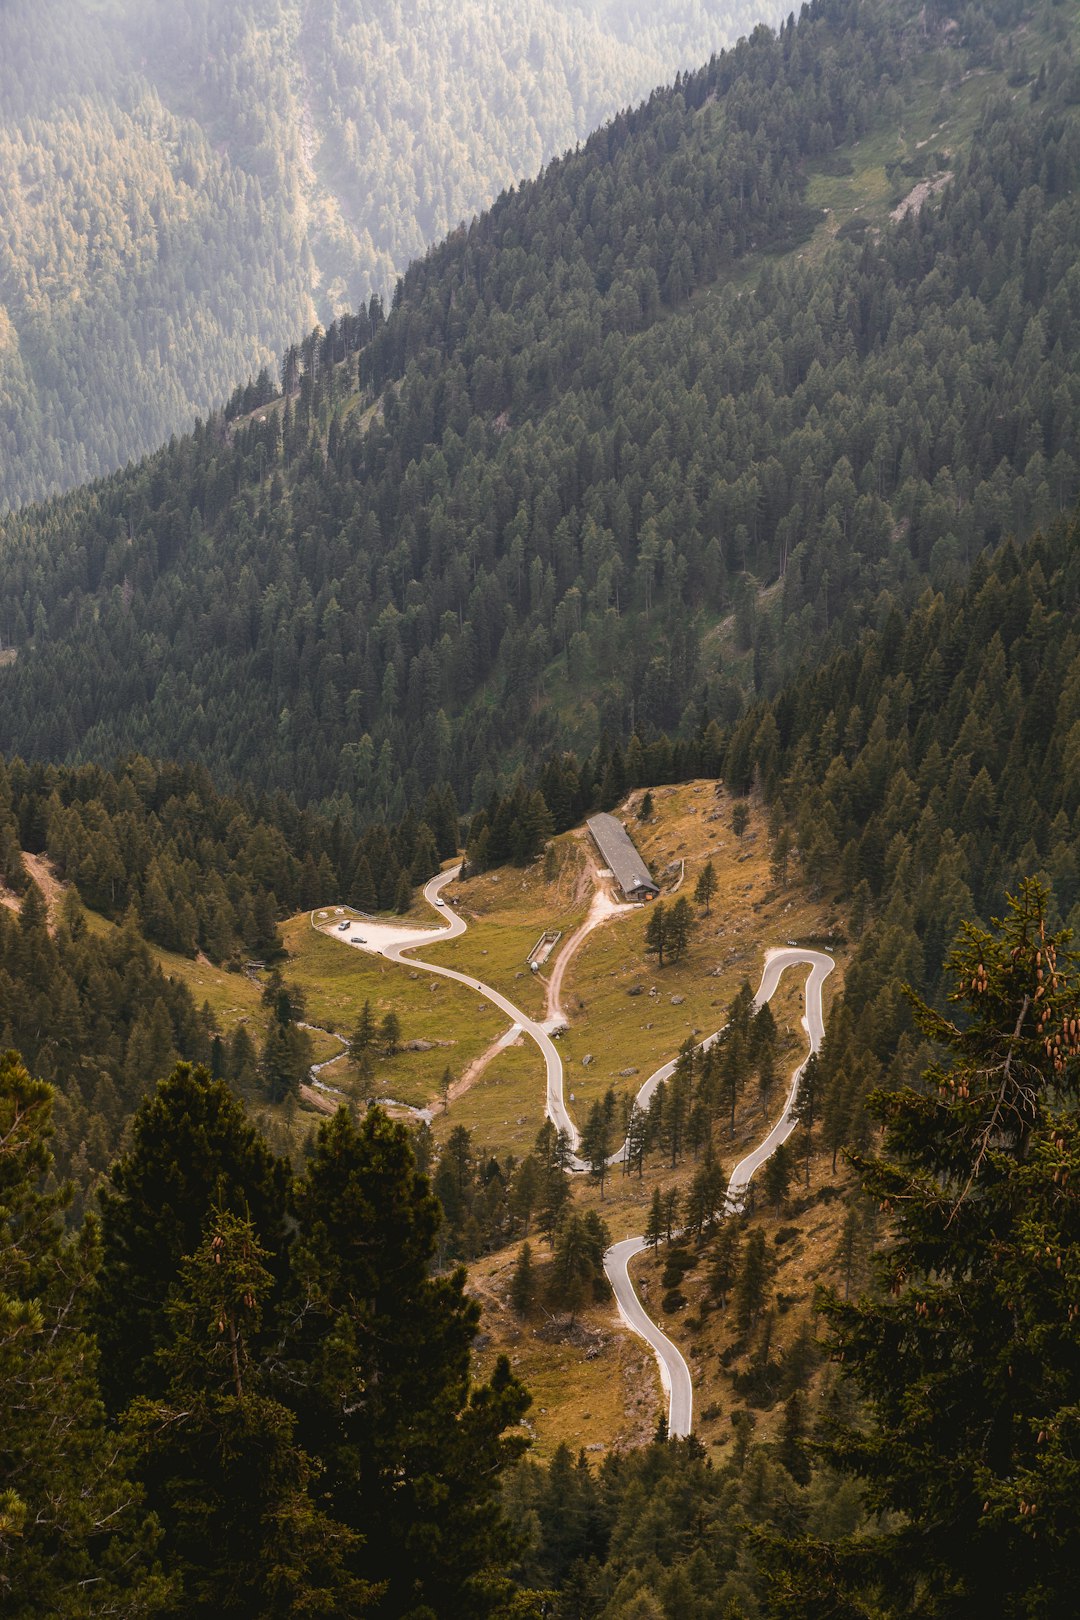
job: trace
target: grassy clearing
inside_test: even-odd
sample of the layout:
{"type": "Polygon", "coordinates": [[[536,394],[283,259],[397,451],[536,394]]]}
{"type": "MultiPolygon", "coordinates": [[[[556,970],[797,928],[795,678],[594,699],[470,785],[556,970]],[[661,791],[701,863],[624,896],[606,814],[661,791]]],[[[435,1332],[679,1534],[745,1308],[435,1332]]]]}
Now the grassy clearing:
{"type": "Polygon", "coordinates": [[[498,1052],[473,1086],[453,1102],[447,1112],[437,1114],[433,1126],[437,1138],[445,1136],[452,1127],[462,1125],[472,1131],[475,1144],[500,1156],[511,1154],[519,1160],[528,1153],[543,1122],[546,1090],[546,1072],[543,1059],[535,1043],[521,1036],[517,1043],[498,1052]]]}
{"type": "MultiPolygon", "coordinates": [[[[377,1021],[391,1010],[399,1017],[404,1042],[424,1042],[428,1050],[402,1050],[392,1060],[375,1053],[375,1093],[391,1096],[414,1106],[425,1106],[439,1096],[443,1071],[448,1065],[456,1077],[507,1028],[507,1020],[495,1007],[465,988],[412,967],[396,964],[344,944],[311,928],[307,912],[281,925],[289,956],[283,970],[286,979],[305,991],[308,1022],[348,1036],[357,1023],[364,1002],[369,1000],[377,1021]]],[[[352,1096],[359,1079],[354,1068],[346,1062],[336,1065],[328,1079],[352,1096]]]]}

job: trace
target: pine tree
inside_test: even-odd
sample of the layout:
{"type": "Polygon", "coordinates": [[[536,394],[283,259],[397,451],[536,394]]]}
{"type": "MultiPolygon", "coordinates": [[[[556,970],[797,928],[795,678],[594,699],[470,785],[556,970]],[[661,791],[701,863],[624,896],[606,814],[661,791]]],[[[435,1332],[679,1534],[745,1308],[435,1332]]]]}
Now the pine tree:
{"type": "Polygon", "coordinates": [[[796,1483],[804,1485],[809,1482],[811,1471],[807,1448],[806,1401],[801,1391],[795,1390],[784,1405],[784,1419],[777,1451],[778,1458],[796,1483]]]}
{"type": "Polygon", "coordinates": [[[738,1224],[730,1218],[722,1224],[714,1246],[706,1282],[710,1298],[722,1309],[726,1308],[730,1292],[737,1274],[740,1238],[738,1224]]]}
{"type": "Polygon", "coordinates": [[[569,1207],[561,1218],[555,1237],[548,1296],[553,1306],[570,1311],[572,1319],[587,1299],[595,1298],[603,1283],[603,1256],[610,1242],[608,1230],[594,1210],[583,1214],[569,1207]]]}
{"type": "Polygon", "coordinates": [[[657,1249],[664,1235],[664,1215],[663,1196],[660,1188],[657,1184],[653,1189],[649,1213],[646,1223],[644,1234],[645,1244],[651,1249],[657,1249]]]}
{"type": "Polygon", "coordinates": [[[95,1323],[102,1352],[102,1381],[108,1403],[116,1410],[141,1393],[159,1394],[163,1377],[157,1352],[169,1342],[170,1330],[163,1308],[184,1257],[197,1251],[215,1207],[249,1215],[277,1278],[284,1276],[286,1163],[272,1155],[226,1084],[212,1081],[207,1070],[181,1064],[141,1107],[133,1122],[130,1148],[110,1170],[109,1186],[101,1192],[102,1262],[98,1282],[95,1323]]]}
{"type": "Polygon", "coordinates": [[[651,906],[644,936],[644,948],[647,954],[656,954],[658,958],[658,966],[662,968],[668,940],[667,917],[664,903],[657,899],[651,906]]]}
{"type": "Polygon", "coordinates": [[[868,1107],[885,1129],[880,1156],[854,1158],[867,1195],[893,1217],[892,1235],[876,1263],[879,1289],[854,1301],[831,1296],[824,1304],[832,1351],[861,1395],[869,1422],[834,1426],[827,1453],[834,1465],[862,1479],[870,1509],[899,1516],[866,1547],[786,1544],[773,1563],[785,1613],[834,1613],[839,1600],[853,1613],[939,1617],[984,1612],[1013,1617],[1069,1615],[1074,1607],[1072,1567],[1079,1529],[1075,1450],[1077,1385],[1074,1318],[1080,1314],[1080,1218],[1072,1180],[1080,1171],[1080,1014],[1076,960],[1046,925],[1046,891],[1027,880],[990,932],[966,925],[950,963],[956,1020],[912,998],[919,1027],[947,1059],[930,1067],[921,1087],[873,1094],[868,1107]]]}
{"type": "Polygon", "coordinates": [[[521,1245],[510,1284],[510,1304],[516,1315],[523,1318],[527,1317],[532,1307],[536,1288],[536,1281],[530,1246],[527,1241],[521,1245]]]}
{"type": "Polygon", "coordinates": [[[590,1177],[599,1187],[602,1199],[611,1148],[611,1127],[609,1118],[603,1102],[598,1100],[592,1104],[581,1138],[580,1153],[588,1164],[590,1177]]]}
{"type": "Polygon", "coordinates": [[[741,1256],[733,1302],[736,1327],[741,1338],[745,1338],[764,1310],[770,1273],[764,1233],[760,1228],[753,1228],[748,1235],[741,1256]]]}
{"type": "Polygon", "coordinates": [[[707,916],[709,914],[712,900],[715,895],[718,885],[713,863],[710,859],[699,875],[694,892],[694,899],[696,904],[703,905],[707,916]]]}
{"type": "Polygon", "coordinates": [[[678,1187],[672,1187],[665,1192],[663,1201],[664,1223],[664,1233],[666,1241],[670,1244],[678,1224],[681,1201],[681,1195],[678,1187]]]}
{"type": "Polygon", "coordinates": [[[389,1010],[382,1019],[379,1028],[379,1040],[386,1056],[391,1058],[395,1056],[400,1049],[401,1041],[401,1026],[397,1015],[393,1010],[389,1010]]]}
{"type": "Polygon", "coordinates": [[[363,1610],[377,1593],[348,1569],[360,1550],[360,1536],[331,1520],[315,1503],[318,1469],[296,1444],[293,1413],[264,1393],[265,1376],[253,1351],[275,1283],[250,1221],[222,1210],[213,1216],[196,1255],[183,1262],[166,1310],[173,1333],[161,1358],[167,1385],[160,1399],[136,1399],[124,1417],[129,1443],[164,1533],[162,1554],[177,1583],[166,1613],[177,1616],[235,1617],[274,1612],[324,1614],[363,1610]]]}
{"type": "Polygon", "coordinates": [[[368,1054],[376,1039],[376,1030],[375,1019],[370,1000],[365,999],[355,1027],[349,1041],[349,1057],[351,1062],[358,1064],[363,1056],[368,1054]]]}
{"type": "Polygon", "coordinates": [[[793,1169],[791,1151],[786,1143],[780,1143],[766,1161],[763,1171],[763,1182],[765,1194],[777,1213],[788,1193],[793,1169]]]}
{"type": "Polygon", "coordinates": [[[504,1431],[518,1422],[529,1400],[501,1358],[488,1384],[470,1387],[470,1354],[480,1309],[464,1295],[465,1272],[431,1276],[440,1209],[425,1179],[416,1172],[408,1132],[374,1107],[355,1126],[344,1109],[322,1127],[295,1196],[294,1304],[285,1351],[300,1443],[325,1465],[319,1487],[328,1512],[365,1538],[356,1573],[387,1587],[378,1614],[495,1614],[510,1588],[502,1572],[511,1550],[498,1503],[500,1474],[524,1444],[504,1431]]]}
{"type": "Polygon", "coordinates": [[[0,1610],[18,1620],[47,1615],[67,1620],[94,1614],[146,1615],[161,1611],[167,1584],[153,1573],[157,1533],[126,1470],[114,1435],[107,1430],[96,1380],[98,1353],[84,1319],[95,1257],[92,1231],[77,1240],[65,1238],[62,1223],[71,1190],[49,1191],[52,1092],[31,1077],[13,1051],[0,1056],[0,1411],[0,1610]]]}
{"type": "Polygon", "coordinates": [[[667,946],[671,962],[683,961],[688,951],[690,938],[694,920],[690,904],[684,895],[680,895],[671,906],[667,921],[667,946]]]}

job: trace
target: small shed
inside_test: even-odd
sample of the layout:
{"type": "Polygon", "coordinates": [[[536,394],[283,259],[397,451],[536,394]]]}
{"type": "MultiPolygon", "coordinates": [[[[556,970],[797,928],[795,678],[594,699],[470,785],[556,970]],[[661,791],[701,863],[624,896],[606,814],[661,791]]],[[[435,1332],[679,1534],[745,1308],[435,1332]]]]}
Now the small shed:
{"type": "Polygon", "coordinates": [[[587,819],[587,826],[604,863],[610,870],[626,898],[634,900],[651,900],[659,894],[659,887],[652,879],[647,865],[621,822],[610,814],[602,813],[587,819]]]}

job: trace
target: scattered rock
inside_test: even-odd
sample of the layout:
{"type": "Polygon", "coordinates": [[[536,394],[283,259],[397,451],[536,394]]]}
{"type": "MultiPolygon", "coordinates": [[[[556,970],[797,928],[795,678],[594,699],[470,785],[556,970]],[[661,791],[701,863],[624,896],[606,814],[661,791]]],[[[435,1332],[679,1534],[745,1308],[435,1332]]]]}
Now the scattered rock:
{"type": "Polygon", "coordinates": [[[686,997],[680,994],[673,994],[670,998],[670,1004],[673,1006],[678,1006],[684,1004],[686,997]]]}
{"type": "Polygon", "coordinates": [[[604,1443],[596,1442],[588,1445],[585,1449],[589,1452],[602,1452],[606,1449],[604,1443]]]}
{"type": "Polygon", "coordinates": [[[630,1077],[636,1075],[640,1072],[638,1067],[634,1066],[629,1066],[619,1071],[620,1077],[630,1077]]]}
{"type": "Polygon", "coordinates": [[[581,1060],[583,1066],[589,1066],[595,1061],[593,1053],[586,1053],[581,1060]]]}
{"type": "Polygon", "coordinates": [[[626,992],[627,995],[633,997],[639,996],[644,993],[644,986],[637,984],[628,988],[626,992]]]}

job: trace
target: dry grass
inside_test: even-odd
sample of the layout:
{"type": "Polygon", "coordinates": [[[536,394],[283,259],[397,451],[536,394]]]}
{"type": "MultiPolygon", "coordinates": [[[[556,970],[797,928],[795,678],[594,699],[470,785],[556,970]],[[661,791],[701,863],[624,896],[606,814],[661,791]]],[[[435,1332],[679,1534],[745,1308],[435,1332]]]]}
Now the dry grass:
{"type": "MultiPolygon", "coordinates": [[[[482,1304],[481,1342],[474,1361],[478,1377],[488,1376],[498,1354],[505,1354],[534,1399],[524,1425],[533,1442],[531,1456],[546,1463],[561,1442],[598,1460],[608,1450],[628,1449],[644,1443],[653,1434],[661,1410],[662,1392],[655,1361],[643,1342],[622,1329],[613,1302],[589,1307],[572,1327],[565,1317],[555,1319],[540,1305],[525,1323],[516,1319],[506,1300],[518,1250],[517,1245],[470,1265],[469,1290],[482,1304]]],[[[542,1274],[545,1257],[544,1244],[533,1238],[529,1246],[542,1274]]]]}
{"type": "Polygon", "coordinates": [[[520,1036],[516,1043],[499,1051],[469,1090],[452,1102],[448,1111],[438,1113],[434,1121],[435,1135],[440,1138],[453,1126],[462,1125],[470,1130],[478,1146],[497,1153],[500,1157],[510,1154],[519,1159],[528,1153],[543,1122],[546,1091],[546,1073],[543,1059],[535,1043],[520,1036]]]}

